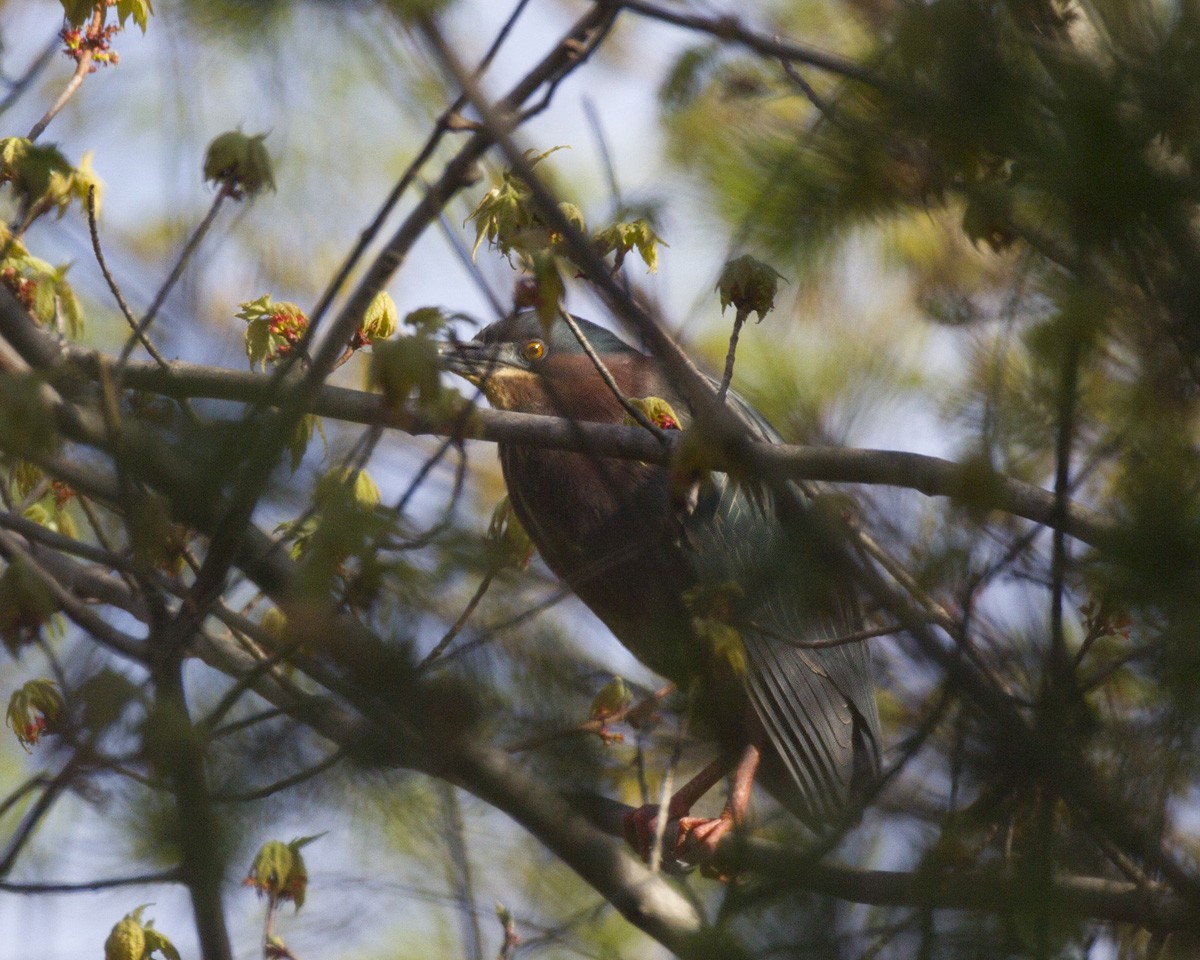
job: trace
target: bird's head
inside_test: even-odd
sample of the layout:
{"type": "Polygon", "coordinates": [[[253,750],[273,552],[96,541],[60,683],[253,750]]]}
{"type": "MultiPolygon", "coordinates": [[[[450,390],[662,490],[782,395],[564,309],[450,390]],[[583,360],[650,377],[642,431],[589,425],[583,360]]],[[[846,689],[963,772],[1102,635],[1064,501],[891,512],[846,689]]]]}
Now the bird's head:
{"type": "MultiPolygon", "coordinates": [[[[523,312],[509,316],[482,329],[471,341],[444,342],[438,346],[441,368],[459,375],[479,387],[494,408],[603,421],[612,419],[609,412],[615,402],[576,337],[565,323],[554,323],[548,333],[534,312],[523,312]]],[[[650,359],[602,327],[582,319],[576,322],[619,384],[637,395],[636,383],[645,379],[644,370],[650,359]]]]}

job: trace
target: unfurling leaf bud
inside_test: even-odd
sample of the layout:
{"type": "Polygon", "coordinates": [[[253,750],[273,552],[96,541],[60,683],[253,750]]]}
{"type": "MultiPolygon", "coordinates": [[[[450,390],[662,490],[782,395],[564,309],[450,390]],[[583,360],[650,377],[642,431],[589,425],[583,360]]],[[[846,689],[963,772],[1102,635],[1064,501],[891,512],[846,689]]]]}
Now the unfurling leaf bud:
{"type": "Polygon", "coordinates": [[[499,569],[508,567],[522,570],[528,567],[533,555],[533,544],[512,508],[510,499],[506,495],[497,504],[493,511],[486,537],[493,564],[499,569]]]}
{"type": "Polygon", "coordinates": [[[770,266],[748,255],[744,255],[725,264],[716,287],[719,294],[723,312],[731,303],[739,313],[747,315],[752,312],[757,312],[760,323],[766,312],[773,308],[779,280],[784,278],[770,266]]]}
{"type": "Polygon", "coordinates": [[[570,224],[582,233],[586,232],[586,224],[584,216],[579,207],[575,204],[564,201],[558,204],[558,210],[570,224]]]}
{"type": "Polygon", "coordinates": [[[73,199],[85,206],[89,189],[96,188],[97,198],[103,187],[91,168],[91,153],[85,154],[78,168],[72,167],[56,145],[48,144],[36,144],[23,137],[0,138],[0,183],[10,183],[24,215],[35,210],[56,209],[61,216],[73,199]]]}
{"type": "Polygon", "coordinates": [[[54,682],[48,679],[42,678],[27,682],[11,696],[6,715],[6,723],[13,731],[18,741],[27,752],[46,733],[55,733],[61,722],[65,708],[63,696],[54,682]]]}
{"type": "Polygon", "coordinates": [[[303,906],[308,879],[307,870],[300,849],[325,834],[319,834],[313,836],[298,838],[286,843],[276,840],[269,841],[260,848],[243,885],[253,887],[260,895],[265,894],[272,903],[287,900],[293,901],[297,911],[303,906]]]}
{"type": "MultiPolygon", "coordinates": [[[[629,403],[638,409],[657,427],[664,430],[682,430],[679,419],[672,407],[666,400],[653,396],[642,398],[630,398],[629,403]]],[[[628,426],[638,426],[637,421],[627,413],[622,421],[628,426]]]]}
{"type": "Polygon", "coordinates": [[[235,198],[243,195],[254,196],[265,188],[275,191],[272,163],[263,143],[267,134],[247,135],[239,131],[230,131],[216,137],[208,146],[203,165],[204,180],[227,188],[235,198]]]}
{"type": "Polygon", "coordinates": [[[241,303],[236,318],[246,322],[245,347],[252,368],[256,366],[265,369],[267,365],[287,357],[301,341],[307,329],[309,320],[299,306],[290,302],[272,302],[269,293],[254,300],[241,303]]]}
{"type": "Polygon", "coordinates": [[[0,578],[0,640],[14,656],[20,648],[35,641],[49,618],[58,611],[58,605],[48,587],[27,564],[19,560],[9,564],[0,578]]]}
{"type": "Polygon", "coordinates": [[[615,266],[620,267],[629,252],[636,249],[646,265],[649,273],[655,273],[657,269],[657,245],[668,246],[645,219],[640,218],[632,221],[615,223],[597,232],[592,239],[592,243],[598,255],[602,257],[615,253],[615,266]]]}
{"type": "Polygon", "coordinates": [[[385,291],[380,291],[373,299],[366,311],[362,322],[356,334],[356,340],[361,339],[363,345],[390,338],[396,331],[398,323],[398,310],[392,297],[385,291]]]}
{"type": "Polygon", "coordinates": [[[605,721],[625,710],[633,700],[633,695],[621,676],[613,676],[598,692],[592,702],[589,713],[589,719],[605,721]]]}
{"type": "Polygon", "coordinates": [[[148,905],[143,905],[128,914],[113,927],[105,943],[105,960],[150,960],[156,953],[167,960],[181,960],[179,952],[167,937],[153,927],[153,920],[141,921],[142,914],[148,905]]]}
{"type": "Polygon", "coordinates": [[[146,944],[145,934],[141,924],[132,912],[114,926],[105,942],[105,960],[144,960],[146,944]]]}
{"type": "MultiPolygon", "coordinates": [[[[318,480],[314,494],[314,501],[318,507],[324,507],[338,497],[351,478],[352,470],[344,467],[328,471],[318,480]]],[[[354,502],[360,507],[370,510],[379,505],[381,497],[379,489],[366,470],[354,471],[350,489],[354,502]]]]}

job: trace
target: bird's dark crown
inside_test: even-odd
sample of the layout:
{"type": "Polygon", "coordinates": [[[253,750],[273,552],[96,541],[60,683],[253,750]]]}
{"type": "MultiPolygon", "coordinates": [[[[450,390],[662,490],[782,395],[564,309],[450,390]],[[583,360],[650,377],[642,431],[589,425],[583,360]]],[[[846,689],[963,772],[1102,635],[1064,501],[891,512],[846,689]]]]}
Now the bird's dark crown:
{"type": "MultiPolygon", "coordinates": [[[[583,350],[571,329],[562,320],[553,323],[548,334],[535,311],[526,311],[510,315],[482,329],[474,339],[485,344],[513,343],[520,345],[534,339],[543,341],[548,354],[583,354],[583,350]]],[[[622,340],[610,331],[592,322],[579,318],[574,318],[584,335],[598,353],[602,355],[618,353],[640,353],[634,347],[622,340]]]]}

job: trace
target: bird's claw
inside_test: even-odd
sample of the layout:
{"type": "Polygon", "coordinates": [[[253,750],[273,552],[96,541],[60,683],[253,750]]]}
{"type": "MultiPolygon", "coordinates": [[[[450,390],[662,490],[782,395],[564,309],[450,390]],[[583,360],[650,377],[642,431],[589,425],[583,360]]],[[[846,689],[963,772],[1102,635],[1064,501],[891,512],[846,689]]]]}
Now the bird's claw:
{"type": "MultiPolygon", "coordinates": [[[[683,873],[700,866],[706,876],[721,877],[711,866],[721,841],[734,825],[734,818],[727,810],[714,818],[671,816],[668,808],[668,819],[663,837],[661,867],[667,873],[683,873]]],[[[626,841],[646,863],[650,861],[660,809],[658,805],[648,804],[630,812],[625,818],[624,829],[626,841]]]]}
{"type": "MultiPolygon", "coordinates": [[[[626,841],[644,862],[650,862],[661,807],[656,804],[647,804],[628,813],[624,820],[624,832],[626,841]]],[[[679,826],[682,818],[678,815],[672,815],[668,807],[668,818],[663,835],[660,869],[669,874],[684,874],[693,869],[693,865],[686,863],[678,857],[680,834],[679,826]]]]}
{"type": "Polygon", "coordinates": [[[703,876],[726,882],[731,877],[713,865],[721,842],[736,824],[733,816],[727,808],[718,817],[712,818],[685,817],[680,819],[677,846],[677,855],[692,864],[700,866],[703,876]]]}

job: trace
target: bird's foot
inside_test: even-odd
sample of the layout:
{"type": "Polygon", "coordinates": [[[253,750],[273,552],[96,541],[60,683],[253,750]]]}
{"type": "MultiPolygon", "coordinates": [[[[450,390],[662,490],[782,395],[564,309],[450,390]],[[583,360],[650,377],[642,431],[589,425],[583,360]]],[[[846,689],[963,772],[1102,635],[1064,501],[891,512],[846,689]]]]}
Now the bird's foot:
{"type": "Polygon", "coordinates": [[[718,868],[715,863],[719,847],[725,836],[739,823],[727,806],[717,818],[682,818],[679,822],[679,838],[677,844],[677,858],[688,863],[698,865],[702,876],[725,883],[734,879],[734,875],[718,868]]]}
{"type": "MultiPolygon", "coordinates": [[[[721,841],[735,825],[734,815],[727,807],[718,817],[696,817],[677,815],[668,806],[667,825],[663,837],[662,859],[665,864],[680,868],[684,865],[699,866],[705,876],[727,879],[711,866],[721,841]]],[[[625,839],[644,861],[650,862],[660,811],[660,806],[651,804],[636,809],[625,817],[625,839]]]]}
{"type": "MultiPolygon", "coordinates": [[[[659,804],[647,804],[628,813],[624,819],[624,829],[625,839],[643,861],[650,862],[660,814],[664,812],[659,804]]],[[[664,854],[669,857],[674,854],[677,843],[672,842],[678,835],[677,830],[670,829],[673,821],[676,825],[689,810],[677,809],[674,799],[666,807],[667,828],[664,832],[664,854]]]]}
{"type": "Polygon", "coordinates": [[[719,845],[723,839],[735,825],[735,820],[731,811],[726,807],[718,817],[712,818],[682,817],[679,822],[678,837],[676,844],[676,856],[706,868],[715,859],[719,845]]]}

